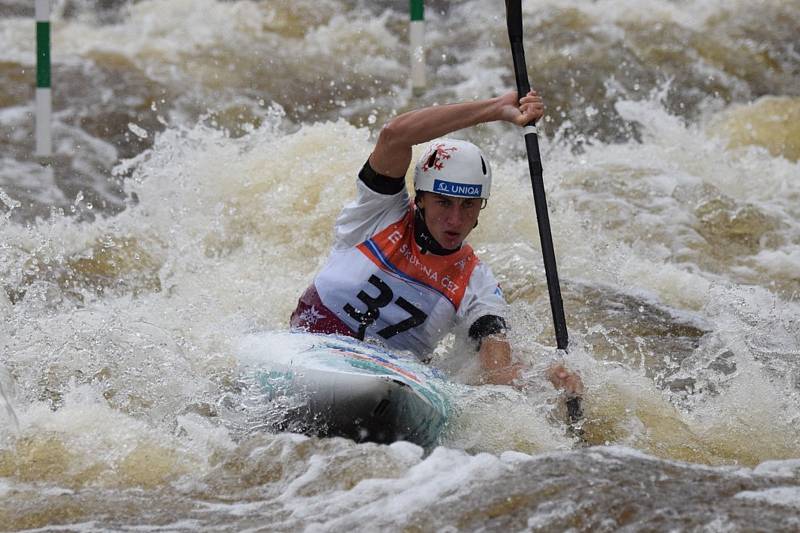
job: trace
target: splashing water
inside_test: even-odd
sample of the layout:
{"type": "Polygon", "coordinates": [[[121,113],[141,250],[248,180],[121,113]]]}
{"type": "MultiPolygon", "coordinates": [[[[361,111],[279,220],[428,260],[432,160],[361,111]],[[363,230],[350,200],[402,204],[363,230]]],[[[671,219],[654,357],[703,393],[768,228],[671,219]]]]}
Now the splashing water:
{"type": "Polygon", "coordinates": [[[473,386],[475,366],[467,351],[448,338],[433,359],[456,383],[457,412],[439,447],[428,454],[408,443],[381,446],[271,432],[269,419],[290,406],[260,402],[240,376],[236,343],[252,331],[284,330],[297,298],[329,253],[334,217],[354,193],[355,175],[371,151],[377,131],[388,118],[416,106],[499,94],[513,84],[501,2],[431,2],[426,13],[430,90],[415,100],[407,86],[407,15],[390,2],[249,2],[151,0],[134,2],[56,2],[53,28],[56,156],[45,166],[30,155],[34,46],[29,3],[0,2],[0,147],[0,522],[9,530],[63,527],[77,529],[448,529],[796,529],[800,444],[800,170],[797,144],[799,7],[794,2],[524,2],[529,71],[548,104],[541,143],[552,226],[572,344],[565,362],[581,372],[587,389],[580,439],[566,432],[560,400],[541,374],[556,354],[520,132],[498,123],[461,133],[484,147],[494,166],[493,197],[470,240],[498,277],[510,305],[510,337],[516,358],[530,365],[524,390],[473,386]]]}

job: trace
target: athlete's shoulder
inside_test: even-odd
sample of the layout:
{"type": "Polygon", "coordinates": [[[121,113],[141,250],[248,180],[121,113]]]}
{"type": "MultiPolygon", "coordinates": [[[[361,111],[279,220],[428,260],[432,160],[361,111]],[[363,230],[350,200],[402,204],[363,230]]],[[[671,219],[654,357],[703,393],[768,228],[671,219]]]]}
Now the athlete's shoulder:
{"type": "Polygon", "coordinates": [[[395,195],[388,195],[375,192],[359,179],[357,184],[358,193],[357,198],[344,207],[335,221],[334,230],[335,235],[334,249],[340,249],[354,246],[381,231],[389,225],[399,221],[408,213],[409,199],[405,188],[395,195]]]}
{"type": "Polygon", "coordinates": [[[468,287],[468,291],[488,296],[495,297],[504,298],[500,285],[494,273],[491,268],[487,263],[479,261],[475,266],[471,275],[468,287]]]}
{"type": "Polygon", "coordinates": [[[474,255],[474,260],[475,262],[472,274],[476,281],[484,280],[488,280],[496,283],[496,278],[492,269],[489,264],[480,260],[477,255],[474,255]]]}

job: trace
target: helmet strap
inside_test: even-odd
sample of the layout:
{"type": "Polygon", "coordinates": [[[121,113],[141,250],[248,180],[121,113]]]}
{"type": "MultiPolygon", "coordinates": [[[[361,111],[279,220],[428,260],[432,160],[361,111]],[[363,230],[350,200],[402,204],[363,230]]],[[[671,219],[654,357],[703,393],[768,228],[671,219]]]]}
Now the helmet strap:
{"type": "Polygon", "coordinates": [[[422,254],[431,253],[435,255],[449,255],[459,251],[461,247],[453,249],[447,249],[441,246],[435,239],[430,232],[424,219],[424,209],[416,206],[415,213],[414,236],[417,244],[420,248],[422,254]]]}

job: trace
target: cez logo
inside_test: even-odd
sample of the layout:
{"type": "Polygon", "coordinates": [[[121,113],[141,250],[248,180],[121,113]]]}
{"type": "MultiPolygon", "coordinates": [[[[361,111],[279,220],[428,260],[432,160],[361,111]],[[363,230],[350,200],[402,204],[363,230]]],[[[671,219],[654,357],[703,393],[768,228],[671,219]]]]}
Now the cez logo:
{"type": "Polygon", "coordinates": [[[481,197],[482,185],[465,184],[440,180],[434,180],[434,192],[443,194],[456,196],[481,197]]]}

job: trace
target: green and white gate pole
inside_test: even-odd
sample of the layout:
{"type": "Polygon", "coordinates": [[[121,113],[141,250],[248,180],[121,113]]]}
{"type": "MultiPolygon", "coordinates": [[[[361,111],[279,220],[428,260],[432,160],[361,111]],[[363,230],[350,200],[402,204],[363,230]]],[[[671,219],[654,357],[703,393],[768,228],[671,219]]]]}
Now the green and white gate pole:
{"type": "Polygon", "coordinates": [[[50,0],[36,0],[35,5],[37,50],[36,55],[37,60],[36,81],[36,111],[35,128],[36,144],[35,155],[44,157],[50,156],[52,152],[51,119],[52,104],[51,95],[51,69],[50,46],[50,0]]]}
{"type": "Polygon", "coordinates": [[[410,22],[409,31],[410,53],[412,93],[416,96],[423,94],[426,86],[424,36],[424,0],[410,0],[410,22]]]}

